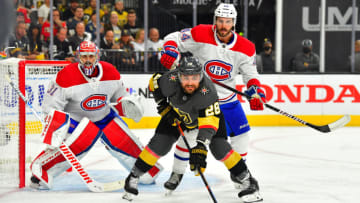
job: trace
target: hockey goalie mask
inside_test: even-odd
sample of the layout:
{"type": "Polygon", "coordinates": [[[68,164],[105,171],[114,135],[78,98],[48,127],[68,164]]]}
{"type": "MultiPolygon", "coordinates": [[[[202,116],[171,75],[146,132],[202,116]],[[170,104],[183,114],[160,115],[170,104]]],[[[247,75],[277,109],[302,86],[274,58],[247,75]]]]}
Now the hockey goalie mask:
{"type": "Polygon", "coordinates": [[[224,3],[220,3],[218,7],[215,9],[213,23],[215,26],[217,17],[232,18],[233,20],[233,30],[235,31],[236,20],[237,16],[237,12],[233,4],[224,3]]]}
{"type": "Polygon", "coordinates": [[[89,41],[82,41],[77,49],[77,55],[79,60],[80,66],[80,67],[85,75],[87,76],[91,76],[93,73],[98,62],[100,57],[99,52],[99,50],[93,42],[89,41]]]}

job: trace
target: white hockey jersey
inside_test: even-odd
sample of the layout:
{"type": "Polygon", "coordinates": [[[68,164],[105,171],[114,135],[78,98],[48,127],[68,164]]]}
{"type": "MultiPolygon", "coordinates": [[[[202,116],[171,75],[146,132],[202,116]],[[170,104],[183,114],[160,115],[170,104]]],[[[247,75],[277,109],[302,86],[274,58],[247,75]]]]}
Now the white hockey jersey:
{"type": "MultiPolygon", "coordinates": [[[[232,41],[227,44],[223,43],[217,38],[215,28],[213,25],[199,25],[192,28],[182,30],[179,32],[174,32],[169,34],[164,38],[165,42],[174,41],[177,45],[180,52],[191,52],[203,65],[203,69],[207,76],[223,83],[231,87],[235,88],[237,75],[241,73],[244,84],[247,84],[249,80],[254,79],[258,80],[259,76],[256,67],[256,61],[255,57],[256,53],[254,44],[245,38],[244,38],[233,32],[234,37],[232,41]]],[[[237,100],[235,93],[217,85],[215,85],[217,89],[220,103],[227,103],[237,100]]]]}
{"type": "Polygon", "coordinates": [[[58,72],[55,79],[51,81],[45,95],[43,107],[43,112],[45,115],[49,113],[52,108],[70,113],[70,117],[79,122],[85,116],[93,122],[101,120],[110,113],[110,108],[105,102],[115,102],[120,97],[128,95],[124,86],[123,82],[119,73],[114,66],[106,62],[100,61],[98,64],[98,69],[99,73],[97,77],[89,78],[84,75],[80,68],[78,63],[74,63],[67,66],[58,72]]]}

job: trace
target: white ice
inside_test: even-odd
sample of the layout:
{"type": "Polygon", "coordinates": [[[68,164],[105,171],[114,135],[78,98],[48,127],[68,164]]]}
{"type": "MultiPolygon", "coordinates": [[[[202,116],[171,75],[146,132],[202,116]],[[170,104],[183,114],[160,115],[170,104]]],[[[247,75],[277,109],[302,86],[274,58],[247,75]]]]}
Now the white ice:
{"type": "MultiPolygon", "coordinates": [[[[266,203],[360,203],[360,127],[346,127],[327,134],[321,133],[307,127],[253,127],[252,132],[248,158],[247,163],[254,177],[259,181],[261,193],[266,203]]],[[[90,193],[74,172],[67,172],[55,179],[54,189],[47,191],[36,191],[27,187],[23,189],[8,188],[4,185],[0,187],[0,203],[9,202],[13,203],[22,202],[45,203],[87,203],[98,202],[109,203],[114,202],[118,203],[127,201],[122,199],[123,190],[107,193],[90,193]]],[[[171,170],[173,158],[173,150],[170,153],[160,159],[160,163],[165,166],[165,170],[157,180],[156,185],[143,185],[139,187],[140,193],[133,201],[134,203],[163,202],[179,203],[188,202],[197,203],[212,202],[207,190],[203,184],[200,177],[196,177],[188,170],[179,188],[169,197],[164,196],[163,184],[167,179],[171,170]]],[[[127,171],[121,167],[119,163],[107,153],[101,144],[97,144],[93,150],[81,161],[94,179],[104,182],[124,178],[128,175],[127,171]]],[[[218,202],[224,203],[240,202],[237,193],[230,180],[228,172],[222,163],[215,160],[209,152],[208,159],[208,166],[205,175],[218,202]]],[[[146,144],[151,137],[154,129],[132,131],[146,144]]]]}

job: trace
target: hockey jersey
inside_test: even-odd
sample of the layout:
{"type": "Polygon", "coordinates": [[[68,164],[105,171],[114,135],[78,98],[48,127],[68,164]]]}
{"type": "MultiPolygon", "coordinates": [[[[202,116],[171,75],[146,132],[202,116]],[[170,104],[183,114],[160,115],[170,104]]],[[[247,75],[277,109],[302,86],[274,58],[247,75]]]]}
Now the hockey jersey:
{"type": "Polygon", "coordinates": [[[219,126],[219,119],[221,111],[219,106],[218,97],[214,85],[208,78],[204,77],[200,83],[198,89],[192,94],[188,94],[184,92],[181,86],[178,76],[178,70],[173,70],[165,73],[160,78],[157,82],[163,96],[166,97],[170,104],[179,115],[182,119],[186,127],[190,129],[198,127],[199,128],[198,139],[201,140],[211,140],[211,137],[216,133],[219,126]]]}
{"type": "Polygon", "coordinates": [[[106,62],[99,61],[98,66],[98,75],[95,77],[89,78],[84,75],[80,68],[79,63],[74,63],[67,66],[58,72],[55,78],[50,83],[44,98],[43,111],[45,115],[49,113],[52,108],[70,113],[71,118],[75,119],[76,121],[80,121],[83,117],[87,117],[93,122],[100,121],[107,115],[110,113],[110,107],[105,103],[110,102],[115,102],[120,97],[128,95],[122,79],[119,72],[115,68],[114,66],[106,62]]]}
{"type": "MultiPolygon", "coordinates": [[[[190,28],[168,34],[164,39],[165,43],[170,41],[174,41],[181,52],[191,52],[196,57],[197,57],[203,66],[203,69],[207,76],[223,83],[231,87],[235,87],[236,83],[236,77],[238,74],[242,74],[243,81],[246,85],[252,78],[258,80],[259,75],[256,68],[256,58],[255,60],[256,53],[254,44],[245,38],[240,36],[233,31],[233,39],[227,44],[223,43],[217,38],[215,28],[213,25],[199,25],[190,29],[190,28]]],[[[227,103],[237,100],[235,93],[217,85],[216,86],[220,103],[227,103]]]]}

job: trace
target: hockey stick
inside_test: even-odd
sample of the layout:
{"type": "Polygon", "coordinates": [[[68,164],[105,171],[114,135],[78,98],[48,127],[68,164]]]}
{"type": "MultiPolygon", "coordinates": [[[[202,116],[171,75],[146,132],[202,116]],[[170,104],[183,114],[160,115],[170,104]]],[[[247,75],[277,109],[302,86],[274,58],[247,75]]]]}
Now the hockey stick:
{"type": "MultiPolygon", "coordinates": [[[[265,106],[270,109],[282,115],[290,118],[302,124],[310,127],[321,132],[326,133],[333,131],[344,126],[348,123],[349,123],[351,119],[349,115],[345,115],[341,118],[329,124],[320,126],[321,125],[315,125],[307,122],[297,117],[279,109],[269,104],[265,103],[264,104],[265,106]]],[[[247,99],[251,99],[252,98],[248,95],[222,83],[213,79],[211,79],[214,83],[231,91],[247,98],[247,99]]]]}
{"type": "MultiPolygon", "coordinates": [[[[63,142],[59,147],[60,151],[69,164],[72,166],[85,184],[86,184],[89,190],[93,192],[104,192],[118,190],[123,188],[125,183],[125,181],[123,180],[106,183],[101,183],[96,181],[92,178],[89,175],[82,166],[77,158],[68,146],[63,142]]],[[[15,91],[21,98],[43,125],[44,125],[44,121],[42,119],[38,114],[30,103],[28,103],[28,100],[20,91],[15,85],[8,75],[4,75],[6,79],[15,91]]]]}
{"type": "MultiPolygon", "coordinates": [[[[204,175],[201,170],[198,170],[199,174],[200,174],[201,178],[205,185],[214,203],[217,203],[217,201],[207,181],[204,175]]],[[[180,122],[178,121],[176,121],[177,126],[183,140],[185,144],[189,151],[191,151],[190,145],[189,144],[186,138],[182,129],[181,130],[180,122]]]]}

